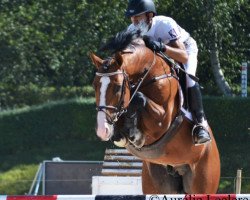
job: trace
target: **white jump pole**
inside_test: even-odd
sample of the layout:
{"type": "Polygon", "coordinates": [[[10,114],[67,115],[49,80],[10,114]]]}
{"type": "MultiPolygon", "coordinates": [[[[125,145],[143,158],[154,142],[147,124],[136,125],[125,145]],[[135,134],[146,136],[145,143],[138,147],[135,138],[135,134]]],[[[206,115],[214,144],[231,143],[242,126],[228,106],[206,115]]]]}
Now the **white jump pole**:
{"type": "Polygon", "coordinates": [[[241,192],[241,186],[242,174],[242,170],[240,169],[237,170],[236,185],[236,194],[240,194],[241,192]]]}

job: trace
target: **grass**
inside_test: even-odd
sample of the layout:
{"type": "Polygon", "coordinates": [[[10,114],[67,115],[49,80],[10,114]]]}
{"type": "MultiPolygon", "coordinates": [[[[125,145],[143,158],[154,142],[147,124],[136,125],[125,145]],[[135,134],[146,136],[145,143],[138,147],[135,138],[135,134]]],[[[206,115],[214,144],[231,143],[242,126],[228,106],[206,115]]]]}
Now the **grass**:
{"type": "Polygon", "coordinates": [[[219,190],[219,193],[233,193],[235,188],[235,179],[237,172],[238,169],[242,169],[242,193],[250,193],[250,170],[249,166],[250,160],[250,156],[248,153],[250,149],[249,146],[250,140],[250,136],[244,138],[238,139],[240,138],[223,138],[217,139],[217,142],[220,153],[221,163],[221,178],[219,190]]]}
{"type": "Polygon", "coordinates": [[[32,149],[28,151],[19,152],[14,155],[1,155],[0,160],[0,194],[13,195],[20,195],[27,194],[34,178],[39,165],[42,161],[46,160],[50,160],[54,157],[59,157],[63,160],[103,160],[104,152],[107,147],[111,147],[109,143],[101,142],[97,140],[95,141],[84,141],[74,140],[68,139],[70,140],[52,143],[42,148],[32,149]]]}
{"type": "Polygon", "coordinates": [[[29,188],[31,185],[38,166],[34,164],[26,165],[28,164],[24,165],[17,165],[9,170],[5,172],[0,175],[0,193],[3,194],[23,194],[27,193],[29,188]]]}
{"type": "MultiPolygon", "coordinates": [[[[114,147],[112,144],[96,140],[92,141],[88,141],[72,140],[70,139],[66,141],[57,141],[41,148],[33,149],[26,151],[20,152],[14,155],[2,155],[0,159],[0,194],[15,195],[25,194],[28,192],[38,167],[39,163],[45,160],[50,160],[54,157],[59,157],[64,160],[103,160],[105,148],[110,148],[114,147]]],[[[249,166],[250,160],[250,156],[246,154],[249,150],[249,138],[242,140],[237,140],[230,138],[219,138],[217,141],[221,157],[222,176],[218,193],[234,193],[234,179],[237,169],[242,169],[243,171],[242,193],[250,193],[250,178],[250,170],[249,166]]]]}

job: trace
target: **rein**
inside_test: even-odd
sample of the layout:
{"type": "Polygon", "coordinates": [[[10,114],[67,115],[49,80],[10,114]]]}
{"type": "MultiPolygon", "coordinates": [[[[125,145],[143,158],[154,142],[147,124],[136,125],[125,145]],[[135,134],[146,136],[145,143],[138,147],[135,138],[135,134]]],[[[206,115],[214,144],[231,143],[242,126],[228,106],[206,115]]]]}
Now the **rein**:
{"type": "MultiPolygon", "coordinates": [[[[108,77],[116,75],[122,74],[124,78],[123,80],[121,96],[119,102],[117,106],[109,105],[101,105],[96,107],[96,109],[99,113],[99,111],[103,112],[107,115],[109,119],[107,120],[110,125],[114,125],[118,120],[122,114],[127,112],[127,108],[124,108],[124,100],[125,92],[126,80],[128,83],[128,85],[130,85],[128,76],[125,70],[119,70],[114,72],[104,73],[96,72],[96,75],[102,77],[108,77]],[[114,116],[115,117],[110,116],[110,115],[106,110],[106,109],[110,109],[115,111],[116,112],[114,116]]],[[[146,68],[142,77],[141,77],[136,85],[136,87],[133,92],[128,103],[128,105],[130,104],[134,97],[136,93],[142,86],[142,84],[152,68],[155,65],[156,61],[156,53],[154,50],[154,57],[152,62],[148,69],[146,68]]],[[[173,77],[177,78],[171,73],[167,74],[164,74],[158,77],[154,77],[153,79],[146,82],[143,86],[143,87],[147,85],[160,79],[171,77],[173,77]]],[[[130,89],[131,91],[131,86],[130,89]]]]}
{"type": "MultiPolygon", "coordinates": [[[[120,74],[122,74],[124,78],[123,80],[121,97],[117,106],[108,105],[98,106],[96,107],[97,111],[101,111],[105,113],[108,117],[109,118],[108,121],[109,124],[114,125],[118,120],[123,113],[127,112],[127,109],[123,107],[125,92],[125,90],[126,80],[129,84],[128,76],[124,70],[121,71],[119,70],[114,72],[104,73],[96,72],[96,75],[102,77],[108,77],[120,74]],[[106,111],[106,109],[111,109],[115,111],[116,112],[114,116],[115,117],[110,116],[106,111]]],[[[128,106],[132,100],[134,97],[134,96],[140,87],[142,83],[148,74],[149,72],[155,64],[156,62],[156,55],[154,51],[154,57],[153,61],[148,69],[146,69],[146,74],[145,72],[143,76],[139,81],[139,83],[131,96],[130,101],[129,99],[128,106]]]]}
{"type": "Polygon", "coordinates": [[[154,65],[155,65],[156,61],[156,55],[154,50],[154,57],[153,61],[148,69],[146,69],[146,71],[144,72],[146,72],[143,76],[139,81],[139,83],[133,93],[128,104],[129,105],[136,93],[139,89],[144,80],[154,65]]]}

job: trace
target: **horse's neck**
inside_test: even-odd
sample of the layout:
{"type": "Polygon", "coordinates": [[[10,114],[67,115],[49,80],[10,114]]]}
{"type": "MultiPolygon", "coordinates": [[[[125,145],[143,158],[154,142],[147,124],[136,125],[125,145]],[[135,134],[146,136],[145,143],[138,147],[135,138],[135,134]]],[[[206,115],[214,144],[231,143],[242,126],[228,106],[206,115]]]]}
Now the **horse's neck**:
{"type": "Polygon", "coordinates": [[[132,48],[135,51],[124,55],[124,58],[126,69],[125,71],[127,72],[132,83],[136,84],[138,87],[140,84],[140,88],[137,88],[140,90],[149,98],[157,104],[161,106],[170,115],[175,114],[179,108],[179,103],[178,82],[173,76],[170,66],[160,57],[155,54],[153,54],[151,50],[143,46],[139,46],[132,48]],[[173,110],[170,113],[169,110],[173,110]],[[142,81],[141,86],[140,81],[142,81]]]}
{"type": "MultiPolygon", "coordinates": [[[[137,46],[130,49],[133,52],[126,53],[124,54],[123,58],[123,67],[128,75],[131,81],[135,83],[139,81],[140,79],[144,77],[146,71],[149,71],[149,75],[151,73],[153,66],[155,62],[155,58],[151,51],[148,49],[142,46],[137,46]]],[[[145,78],[147,78],[146,75],[145,78]]]]}
{"type": "Polygon", "coordinates": [[[179,85],[178,80],[174,77],[177,77],[175,73],[171,68],[162,58],[158,57],[156,57],[155,66],[151,70],[149,73],[149,77],[151,77],[151,80],[154,80],[153,84],[155,87],[150,92],[150,93],[154,94],[154,90],[158,91],[159,94],[156,94],[156,98],[160,101],[159,103],[163,105],[174,106],[179,103],[179,85]]]}
{"type": "Polygon", "coordinates": [[[150,70],[145,80],[144,84],[141,85],[146,87],[142,87],[143,93],[157,105],[153,106],[156,111],[160,115],[159,120],[164,119],[167,128],[173,120],[177,115],[179,111],[180,107],[179,89],[179,85],[178,81],[175,77],[169,65],[163,60],[159,57],[156,57],[155,64],[150,70]]]}

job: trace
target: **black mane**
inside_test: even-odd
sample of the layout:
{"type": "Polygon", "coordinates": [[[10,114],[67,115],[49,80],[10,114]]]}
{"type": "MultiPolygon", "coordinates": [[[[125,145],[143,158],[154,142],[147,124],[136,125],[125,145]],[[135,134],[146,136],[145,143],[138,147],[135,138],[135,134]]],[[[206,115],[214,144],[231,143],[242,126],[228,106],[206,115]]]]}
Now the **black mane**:
{"type": "Polygon", "coordinates": [[[112,52],[113,53],[121,51],[128,47],[131,42],[135,39],[140,37],[140,33],[137,31],[131,31],[123,30],[125,31],[118,32],[115,36],[110,38],[107,43],[103,45],[100,49],[102,51],[103,51],[107,50],[112,52]]]}

